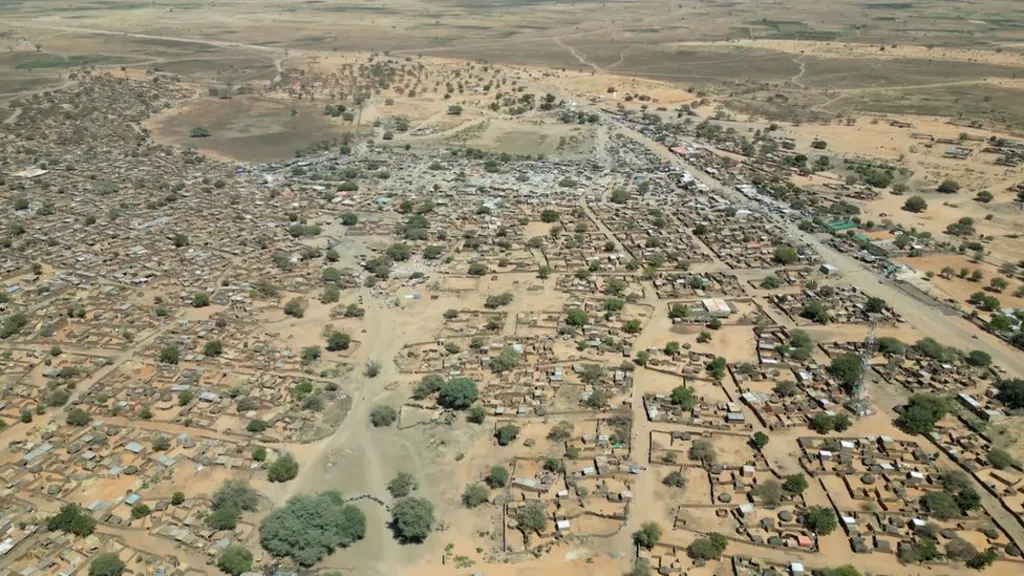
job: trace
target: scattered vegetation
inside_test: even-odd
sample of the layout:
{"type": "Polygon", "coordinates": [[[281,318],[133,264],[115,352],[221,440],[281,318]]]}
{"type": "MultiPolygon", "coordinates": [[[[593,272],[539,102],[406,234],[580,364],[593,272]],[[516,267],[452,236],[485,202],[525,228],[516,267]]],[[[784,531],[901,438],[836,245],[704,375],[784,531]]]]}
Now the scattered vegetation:
{"type": "Polygon", "coordinates": [[[295,496],[283,507],[275,509],[260,525],[260,542],[264,549],[279,558],[289,557],[302,566],[312,566],[338,548],[345,548],[362,539],[366,531],[366,517],[357,507],[345,504],[340,492],[325,492],[314,496],[295,496]]]}
{"type": "Polygon", "coordinates": [[[396,410],[392,406],[386,405],[378,405],[371,410],[370,419],[373,426],[378,428],[391,426],[397,419],[398,415],[396,410]]]}

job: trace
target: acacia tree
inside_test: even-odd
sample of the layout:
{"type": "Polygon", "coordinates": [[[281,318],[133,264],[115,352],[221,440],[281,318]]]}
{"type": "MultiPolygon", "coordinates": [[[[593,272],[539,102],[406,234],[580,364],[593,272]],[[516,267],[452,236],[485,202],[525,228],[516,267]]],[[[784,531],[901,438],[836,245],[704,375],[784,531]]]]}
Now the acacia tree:
{"type": "Polygon", "coordinates": [[[94,532],[96,525],[96,521],[87,513],[74,503],[64,504],[56,515],[52,516],[47,519],[47,529],[51,531],[60,531],[73,533],[78,536],[89,536],[94,532]]]}
{"type": "Polygon", "coordinates": [[[285,482],[295,478],[298,472],[299,466],[292,455],[285,453],[273,463],[268,471],[268,479],[272,482],[285,482]]]}
{"type": "Polygon", "coordinates": [[[262,521],[260,528],[260,540],[262,547],[276,557],[291,557],[302,566],[311,566],[339,547],[346,547],[362,539],[366,530],[366,520],[363,512],[354,506],[345,504],[340,493],[331,491],[314,496],[294,496],[285,506],[275,510],[262,521]]]}
{"type": "Polygon", "coordinates": [[[516,518],[519,527],[528,538],[531,532],[541,532],[547,527],[548,519],[544,506],[540,501],[532,500],[519,509],[516,518]]]}
{"type": "Polygon", "coordinates": [[[405,498],[394,505],[392,509],[392,518],[391,527],[396,539],[404,543],[423,542],[432,528],[434,521],[434,513],[432,504],[428,500],[417,498],[405,498]]]}
{"type": "Polygon", "coordinates": [[[845,392],[848,394],[852,393],[861,376],[863,367],[861,359],[857,354],[850,352],[841,355],[832,359],[828,371],[831,376],[836,379],[845,392]]]}
{"type": "Polygon", "coordinates": [[[809,486],[807,479],[802,473],[798,473],[786,477],[783,485],[783,489],[794,494],[802,494],[809,486]]]}
{"type": "Polygon", "coordinates": [[[931,491],[920,499],[921,506],[932,516],[941,520],[949,520],[958,517],[961,511],[959,506],[953,495],[943,491],[931,491]]]}
{"type": "Polygon", "coordinates": [[[102,553],[95,557],[90,564],[88,571],[89,576],[119,576],[125,571],[125,565],[115,553],[102,553]]]}
{"type": "Polygon", "coordinates": [[[217,565],[224,572],[233,576],[238,576],[243,573],[251,570],[253,557],[250,551],[243,546],[237,545],[233,545],[224,550],[219,559],[217,565]]]}
{"type": "Polygon", "coordinates": [[[470,378],[464,377],[454,378],[440,388],[437,403],[443,407],[458,410],[464,410],[473,404],[476,400],[478,396],[478,390],[475,381],[470,378]]]}
{"type": "Polygon", "coordinates": [[[755,449],[760,451],[768,444],[770,440],[768,435],[761,431],[757,431],[751,438],[751,444],[755,449]]]}
{"type": "Polygon", "coordinates": [[[605,370],[600,364],[588,364],[584,366],[580,378],[585,384],[595,385],[601,382],[605,375],[605,370]]]}
{"type": "Polygon", "coordinates": [[[799,254],[793,247],[787,246],[780,246],[776,248],[773,256],[774,262],[781,264],[786,265],[795,263],[799,258],[799,254]]]}
{"type": "Polygon", "coordinates": [[[399,472],[390,482],[388,486],[388,490],[394,498],[400,498],[408,496],[409,493],[418,488],[418,482],[413,475],[406,472],[399,472]]]}
{"type": "Polygon", "coordinates": [[[506,486],[510,475],[507,469],[501,466],[493,466],[490,471],[485,483],[492,488],[501,488],[506,486]]]}
{"type": "Polygon", "coordinates": [[[465,489],[462,495],[462,503],[468,508],[475,508],[488,500],[489,494],[487,488],[479,484],[469,484],[465,489]]]}
{"type": "Polygon", "coordinates": [[[903,206],[903,209],[909,212],[918,213],[925,211],[928,206],[926,201],[919,196],[912,196],[906,200],[903,206]]]}
{"type": "Polygon", "coordinates": [[[922,394],[912,396],[908,404],[903,409],[895,423],[906,432],[918,434],[925,434],[931,431],[936,423],[944,417],[949,411],[948,402],[943,398],[933,395],[922,394]]]}
{"type": "Polygon", "coordinates": [[[706,560],[719,558],[727,547],[728,541],[720,534],[713,532],[705,538],[698,538],[692,542],[687,548],[687,554],[692,558],[706,560]]]}
{"type": "Polygon", "coordinates": [[[810,506],[805,511],[803,517],[803,527],[818,535],[828,535],[838,527],[838,523],[834,512],[832,509],[819,506],[810,506]]]}
{"type": "Polygon", "coordinates": [[[662,535],[662,529],[657,523],[651,522],[643,524],[639,530],[633,534],[634,542],[639,546],[644,548],[651,549],[659,542],[662,535]]]}

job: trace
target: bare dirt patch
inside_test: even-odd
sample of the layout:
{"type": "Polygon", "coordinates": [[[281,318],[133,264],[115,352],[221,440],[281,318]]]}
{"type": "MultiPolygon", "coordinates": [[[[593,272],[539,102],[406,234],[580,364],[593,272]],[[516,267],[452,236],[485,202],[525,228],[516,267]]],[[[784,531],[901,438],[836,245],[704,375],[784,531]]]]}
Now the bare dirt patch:
{"type": "Polygon", "coordinates": [[[468,145],[494,151],[518,155],[551,155],[561,151],[588,150],[592,147],[593,138],[591,129],[568,125],[550,124],[535,126],[492,121],[481,133],[467,143],[468,145]]]}
{"type": "Polygon", "coordinates": [[[167,111],[150,119],[148,123],[158,141],[176,145],[194,144],[201,152],[238,160],[264,162],[291,158],[297,150],[320,141],[332,138],[353,130],[346,122],[323,114],[320,106],[295,102],[291,103],[254,97],[245,97],[226,100],[208,98],[195,101],[181,108],[167,111]],[[204,138],[191,138],[190,131],[197,127],[206,127],[212,136],[204,138]]]}

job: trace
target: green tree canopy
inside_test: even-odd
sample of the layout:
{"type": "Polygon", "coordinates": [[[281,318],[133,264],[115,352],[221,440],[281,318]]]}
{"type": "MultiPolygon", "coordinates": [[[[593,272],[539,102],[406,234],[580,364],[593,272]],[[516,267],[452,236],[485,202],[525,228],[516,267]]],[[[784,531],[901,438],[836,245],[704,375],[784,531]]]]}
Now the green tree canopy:
{"type": "Polygon", "coordinates": [[[799,258],[798,252],[792,246],[780,246],[776,248],[773,257],[774,261],[779,264],[788,265],[797,262],[799,258]]]}
{"type": "Polygon", "coordinates": [[[706,466],[712,466],[717,460],[717,453],[713,445],[708,440],[702,439],[695,439],[692,443],[687,455],[691,461],[700,462],[706,466]]]}
{"type": "Polygon", "coordinates": [[[875,314],[883,312],[888,306],[887,302],[881,298],[873,297],[869,297],[865,305],[865,309],[870,313],[875,313],[875,314]]]}
{"type": "Polygon", "coordinates": [[[336,492],[327,492],[314,496],[295,496],[283,507],[275,510],[262,521],[260,528],[260,541],[263,548],[276,557],[290,557],[302,566],[311,566],[339,547],[344,548],[362,539],[366,530],[366,520],[364,514],[354,506],[345,504],[340,494],[336,492]]]}
{"type": "Polygon", "coordinates": [[[413,399],[422,400],[439,391],[445,385],[445,381],[443,377],[437,374],[428,374],[422,378],[413,391],[413,399]]]}
{"type": "Polygon", "coordinates": [[[327,341],[327,350],[334,351],[346,350],[350,347],[351,339],[349,335],[343,332],[338,331],[334,331],[329,334],[327,341]]]}
{"type": "Polygon", "coordinates": [[[932,516],[941,520],[949,520],[960,516],[960,509],[954,496],[944,491],[933,491],[924,495],[920,501],[923,508],[932,516]]]}
{"type": "Polygon", "coordinates": [[[687,553],[691,558],[705,560],[715,559],[720,557],[727,547],[728,542],[721,534],[715,533],[710,533],[708,537],[696,538],[687,548],[687,553]]]}
{"type": "Polygon", "coordinates": [[[514,369],[519,366],[521,359],[520,353],[510,346],[506,346],[501,351],[498,356],[490,359],[488,364],[491,370],[496,374],[500,374],[514,369]]]}
{"type": "Polygon", "coordinates": [[[526,532],[532,531],[537,532],[543,531],[548,526],[548,516],[546,511],[542,502],[535,500],[528,502],[518,510],[516,518],[520,529],[526,532]]]}
{"type": "Polygon", "coordinates": [[[671,391],[670,400],[672,404],[679,407],[684,410],[689,410],[693,408],[695,401],[693,388],[682,386],[677,386],[671,391]]]}
{"type": "Polygon", "coordinates": [[[253,557],[250,551],[242,545],[232,545],[225,549],[218,560],[217,565],[222,571],[233,576],[238,576],[243,573],[251,570],[253,557]]]}
{"type": "Polygon", "coordinates": [[[991,448],[986,455],[987,458],[994,468],[1001,470],[1005,469],[1013,465],[1015,461],[1013,457],[1009,453],[1002,449],[998,448],[991,448]]]}
{"type": "Polygon", "coordinates": [[[160,351],[159,356],[159,360],[161,363],[174,365],[178,364],[180,357],[180,349],[174,344],[163,347],[160,351]]]}
{"type": "Polygon", "coordinates": [[[571,326],[581,327],[589,323],[589,317],[586,312],[579,308],[572,308],[567,312],[566,323],[571,326]]]}
{"type": "Polygon", "coordinates": [[[443,247],[439,245],[429,245],[424,247],[422,253],[425,258],[433,260],[440,258],[443,253],[443,247]]]}
{"type": "Polygon", "coordinates": [[[823,576],[861,576],[861,574],[853,565],[845,565],[835,568],[827,569],[823,571],[823,576]]]}
{"type": "Polygon", "coordinates": [[[68,424],[79,427],[87,425],[91,420],[91,414],[80,408],[75,408],[67,413],[66,421],[68,424]]]}
{"type": "Polygon", "coordinates": [[[501,466],[493,466],[490,470],[488,477],[486,479],[486,483],[492,488],[501,488],[507,486],[510,475],[509,471],[505,468],[501,466]]]}
{"type": "Polygon", "coordinates": [[[770,439],[768,435],[761,431],[756,431],[751,438],[751,444],[754,448],[758,450],[762,450],[769,443],[770,439]]]}
{"type": "Polygon", "coordinates": [[[969,352],[965,359],[969,365],[982,367],[989,366],[992,362],[991,355],[984,351],[980,350],[974,350],[969,352]]]}
{"type": "Polygon", "coordinates": [[[949,404],[944,398],[929,394],[919,394],[911,397],[909,402],[903,409],[896,421],[897,425],[906,432],[916,434],[925,434],[931,431],[936,423],[944,417],[949,411],[949,404]]]}
{"type": "Polygon", "coordinates": [[[581,381],[592,386],[599,384],[604,378],[606,373],[604,367],[599,364],[585,364],[580,375],[581,381]]]}
{"type": "Polygon", "coordinates": [[[859,381],[862,374],[862,362],[860,357],[856,353],[848,352],[834,358],[832,358],[828,371],[831,376],[837,380],[841,388],[848,394],[853,393],[856,386],[859,381]]]}
{"type": "Polygon", "coordinates": [[[228,480],[215,492],[212,498],[213,514],[207,516],[207,525],[218,530],[234,529],[242,511],[256,511],[259,506],[259,494],[245,482],[237,480],[228,480]]]}
{"type": "Polygon", "coordinates": [[[1010,379],[1000,379],[997,383],[998,394],[997,399],[1005,404],[1008,408],[1015,409],[1019,409],[1024,408],[1024,378],[1012,378],[1010,379]]]}
{"type": "Polygon", "coordinates": [[[396,410],[392,406],[386,405],[378,405],[373,408],[370,415],[370,419],[373,426],[378,428],[391,426],[396,420],[398,415],[396,410]]]}
{"type": "Polygon", "coordinates": [[[405,498],[394,505],[392,509],[392,518],[391,527],[396,539],[403,543],[420,542],[426,539],[433,526],[434,520],[434,513],[433,506],[428,500],[417,498],[405,498]]]}
{"type": "Polygon", "coordinates": [[[466,487],[462,495],[462,504],[468,508],[475,508],[488,501],[489,496],[489,492],[487,488],[480,484],[469,484],[466,487]]]}
{"type": "Polygon", "coordinates": [[[446,408],[458,410],[465,410],[475,402],[479,394],[477,386],[473,379],[466,377],[458,377],[450,380],[441,387],[438,396],[438,404],[446,408]]]}
{"type": "Polygon", "coordinates": [[[831,319],[826,305],[820,301],[814,300],[806,303],[801,311],[800,316],[807,319],[823,325],[827,324],[831,319]]]}
{"type": "Polygon", "coordinates": [[[101,553],[94,558],[89,566],[88,572],[89,576],[119,576],[125,571],[125,565],[115,553],[101,553]]]}
{"type": "Polygon", "coordinates": [[[612,191],[610,200],[614,203],[619,204],[626,204],[629,200],[630,196],[629,192],[625,188],[617,187],[612,191]]]}
{"type": "Polygon", "coordinates": [[[937,191],[941,193],[945,193],[949,194],[958,192],[960,188],[960,184],[956,181],[951,179],[946,179],[937,187],[937,191]]]}
{"type": "Polygon", "coordinates": [[[502,446],[506,446],[516,439],[520,431],[519,427],[512,424],[507,424],[502,426],[495,431],[495,436],[499,445],[502,446]]]}
{"type": "Polygon", "coordinates": [[[726,359],[720,356],[715,358],[707,364],[706,369],[714,378],[719,380],[724,377],[727,363],[726,365],[726,359]]]}
{"type": "Polygon", "coordinates": [[[278,458],[271,466],[268,471],[268,479],[272,482],[285,482],[295,478],[298,472],[299,466],[297,462],[291,454],[285,453],[278,458]]]}
{"type": "Polygon", "coordinates": [[[834,531],[838,526],[838,522],[835,514],[832,509],[820,506],[810,506],[805,511],[803,517],[803,526],[818,535],[827,535],[834,531]]]}
{"type": "Polygon", "coordinates": [[[897,356],[903,356],[906,351],[906,345],[898,339],[893,337],[881,337],[876,340],[876,345],[879,352],[886,355],[897,356]]]}
{"type": "Polygon", "coordinates": [[[388,247],[386,252],[389,258],[397,262],[408,260],[412,254],[412,250],[407,244],[401,243],[395,243],[388,247]]]}
{"type": "Polygon", "coordinates": [[[686,477],[678,470],[674,470],[663,478],[662,482],[664,485],[676,488],[684,488],[687,482],[686,477]]]}
{"type": "Polygon", "coordinates": [[[944,346],[931,337],[926,337],[915,343],[914,348],[917,352],[932,359],[939,361],[948,361],[952,359],[953,353],[948,347],[944,346]]]}
{"type": "Polygon", "coordinates": [[[400,472],[388,483],[388,492],[395,498],[401,498],[405,497],[418,488],[418,482],[414,476],[406,472],[400,472]]]}
{"type": "Polygon", "coordinates": [[[960,509],[961,514],[966,514],[973,510],[979,509],[982,505],[981,498],[977,491],[972,486],[967,486],[958,491],[955,497],[957,504],[960,509]]]}
{"type": "Polygon", "coordinates": [[[662,535],[662,528],[656,523],[652,522],[648,522],[643,524],[639,530],[633,534],[634,542],[639,546],[644,548],[651,549],[659,542],[662,535]]]}
{"type": "Polygon", "coordinates": [[[78,536],[89,536],[95,531],[96,523],[95,519],[76,504],[70,503],[62,506],[57,514],[49,517],[47,520],[47,529],[51,531],[59,531],[72,533],[78,536]]]}
{"type": "Polygon", "coordinates": [[[903,209],[909,212],[918,213],[925,211],[928,206],[927,202],[919,196],[912,196],[906,200],[903,206],[903,209]]]}
{"type": "Polygon", "coordinates": [[[783,488],[777,480],[769,479],[757,484],[751,492],[760,499],[765,505],[777,505],[781,501],[783,494],[783,488]]]}

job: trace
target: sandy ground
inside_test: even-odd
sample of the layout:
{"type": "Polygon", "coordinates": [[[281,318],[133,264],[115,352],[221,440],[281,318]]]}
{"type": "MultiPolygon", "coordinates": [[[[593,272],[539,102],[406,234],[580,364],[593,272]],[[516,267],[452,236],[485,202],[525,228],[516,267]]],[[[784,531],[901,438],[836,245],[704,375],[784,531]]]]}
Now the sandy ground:
{"type": "Polygon", "coordinates": [[[1024,55],[1015,50],[1003,50],[957,47],[931,47],[917,45],[848,43],[789,40],[744,39],[726,43],[680,42],[673,44],[680,47],[712,47],[727,48],[744,47],[768,49],[787,53],[812,55],[817,57],[838,59],[865,58],[877,60],[920,59],[942,61],[975,62],[1021,66],[1024,62],[1024,55]]]}
{"type": "Polygon", "coordinates": [[[930,256],[918,258],[903,258],[898,261],[911,267],[921,275],[929,271],[936,275],[929,280],[920,277],[915,284],[935,294],[938,298],[955,300],[968,310],[974,308],[967,301],[970,296],[979,291],[998,298],[1003,308],[1024,308],[1024,298],[1013,296],[1020,284],[1020,280],[1009,280],[1010,286],[1000,294],[983,290],[992,278],[1001,277],[1006,278],[999,271],[997,267],[985,262],[973,262],[969,257],[961,255],[949,255],[947,256],[930,256]],[[977,283],[968,278],[962,279],[955,275],[948,279],[939,276],[942,270],[948,266],[958,271],[965,266],[971,271],[980,270],[984,273],[984,278],[977,283]]]}
{"type": "MultiPolygon", "coordinates": [[[[503,275],[497,280],[472,280],[473,293],[463,296],[444,294],[437,300],[403,300],[398,308],[378,308],[379,296],[364,288],[345,294],[343,302],[362,294],[368,302],[358,337],[360,344],[347,360],[356,367],[342,385],[354,400],[347,418],[329,437],[315,443],[283,446],[300,460],[300,477],[284,485],[258,481],[255,485],[278,506],[294,495],[338,489],[347,494],[372,493],[387,499],[384,487],[399,470],[413,473],[420,481],[419,495],[430,498],[444,526],[419,547],[396,544],[386,527],[389,516],[378,504],[359,503],[369,519],[367,539],[326,559],[322,567],[382,575],[405,574],[456,575],[471,571],[441,563],[442,551],[451,542],[454,552],[475,560],[477,569],[489,575],[616,574],[626,569],[631,549],[629,534],[647,520],[671,526],[673,505],[704,499],[703,491],[681,498],[661,485],[662,470],[653,468],[636,477],[628,527],[611,540],[559,546],[539,560],[484,565],[484,554],[494,546],[493,537],[480,537],[478,532],[494,530],[494,511],[467,512],[458,503],[462,486],[481,477],[492,464],[507,464],[511,456],[556,451],[543,437],[545,425],[524,426],[523,436],[538,439],[536,447],[496,452],[486,430],[460,422],[449,429],[378,430],[371,427],[367,416],[376,404],[398,405],[408,399],[412,378],[399,374],[392,360],[406,343],[428,340],[441,326],[441,313],[448,308],[480,308],[486,294],[510,289],[517,295],[508,312],[558,309],[567,296],[554,292],[552,280],[544,291],[527,293],[516,275],[503,275]],[[382,373],[373,379],[363,376],[361,366],[372,360],[382,363],[382,373]]],[[[853,126],[787,126],[782,130],[804,149],[814,137],[829,140],[828,155],[864,155],[902,163],[915,172],[910,184],[928,198],[929,210],[920,216],[900,211],[904,198],[886,194],[864,205],[864,218],[888,218],[938,234],[963,214],[976,218],[981,233],[1004,236],[1019,226],[1020,216],[969,201],[974,192],[989,188],[1004,202],[1003,187],[1017,180],[1021,172],[991,165],[991,159],[976,155],[964,162],[941,159],[941,145],[929,150],[909,135],[916,131],[953,139],[961,132],[987,138],[992,132],[950,126],[940,119],[914,117],[912,130],[861,119],[853,126]],[[925,192],[947,176],[962,180],[965,190],[948,198],[925,192]]],[[[231,151],[258,145],[269,156],[291,155],[296,143],[312,134],[335,135],[344,131],[318,113],[324,102],[294,104],[236,99],[225,104],[210,99],[168,112],[150,121],[160,139],[180,145],[193,125],[214,124],[214,137],[229,141],[214,151],[223,157],[244,157],[231,151]]],[[[395,93],[384,91],[365,108],[365,124],[403,114],[417,127],[436,127],[441,137],[423,142],[431,146],[464,124],[491,122],[471,143],[492,149],[518,153],[548,153],[576,128],[553,124],[529,115],[518,120],[473,108],[455,120],[445,112],[449,103],[437,92],[384,104],[395,93]]],[[[943,317],[890,282],[882,282],[847,257],[822,247],[827,260],[840,267],[842,282],[861,285],[871,294],[883,297],[909,319],[908,324],[878,331],[910,342],[924,335],[945,334],[944,342],[963,348],[984,346],[1015,373],[1024,373],[1020,353],[982,334],[960,319],[943,317]]],[[[597,64],[558,37],[553,40],[588,70],[564,72],[526,67],[509,67],[506,76],[585,101],[603,96],[608,104],[623,102],[625,93],[650,95],[654,106],[673,107],[697,99],[682,86],[615,75],[616,62],[597,64]]],[[[1018,53],[902,47],[873,52],[877,47],[799,42],[755,41],[753,47],[833,58],[928,58],[1020,65],[1018,53]]],[[[674,331],[660,301],[647,299],[659,311],[638,338],[637,347],[663,347],[670,339],[688,344],[695,350],[724,356],[731,362],[754,361],[755,339],[750,326],[726,326],[714,333],[711,343],[697,344],[698,330],[674,331]]],[[[661,426],[647,422],[642,406],[643,394],[669,392],[679,380],[642,369],[637,372],[632,400],[634,424],[631,453],[638,462],[648,451],[652,432],[664,432],[661,426]]],[[[314,305],[301,321],[285,319],[276,311],[265,319],[290,345],[298,347],[321,342],[328,307],[314,305]]],[[[853,556],[839,534],[823,540],[823,553],[805,560],[815,569],[850,562],[876,573],[908,573],[888,558],[853,556]]],[[[280,48],[249,46],[260,53],[263,67],[251,63],[254,74],[265,74],[267,61],[284,68],[303,66],[328,74],[360,58],[316,52],[285,58],[280,48]]],[[[891,426],[891,408],[906,399],[899,392],[876,387],[877,414],[858,421],[850,434],[903,436],[891,426]]],[[[764,453],[782,474],[798,471],[796,438],[808,432],[802,428],[776,433],[764,453]]],[[[996,263],[970,264],[961,256],[930,256],[906,261],[917,269],[937,272],[946,265],[984,268],[986,281],[996,273],[996,263]]],[[[810,330],[817,339],[860,340],[868,330],[863,326],[830,326],[810,330]]],[[[981,286],[964,281],[935,279],[931,283],[940,293],[961,301],[981,286]]],[[[743,437],[715,440],[724,461],[739,464],[749,455],[743,437]]],[[[207,471],[181,478],[193,491],[212,492],[225,475],[207,471]]],[[[466,61],[437,59],[423,83],[442,82],[466,61]]],[[[112,497],[132,487],[128,481],[89,486],[81,497],[112,497]]],[[[700,382],[696,393],[718,401],[739,390],[729,378],[721,388],[700,382]]],[[[992,249],[994,260],[1021,257],[1020,243],[1003,240],[992,249]]],[[[730,552],[790,561],[788,554],[738,544],[730,552]]],[[[468,92],[452,99],[475,108],[489,98],[468,92]]],[[[687,531],[671,531],[665,540],[685,545],[695,536],[687,531]]],[[[807,495],[810,503],[826,503],[824,488],[815,484],[807,495]]],[[[529,223],[526,236],[546,234],[549,224],[529,223]]],[[[4,438],[17,438],[25,427],[10,426],[4,438]]],[[[144,340],[117,357],[127,359],[144,344],[144,340]]],[[[1004,305],[1024,305],[1024,300],[1003,296],[1004,305]]],[[[955,570],[941,567],[933,572],[951,575],[955,570]]],[[[632,134],[662,154],[665,150],[632,134]]],[[[818,240],[803,234],[803,239],[820,247],[818,240]]],[[[110,27],[133,25],[129,21],[110,23],[110,27]]],[[[161,493],[177,485],[160,486],[161,493]]]]}

